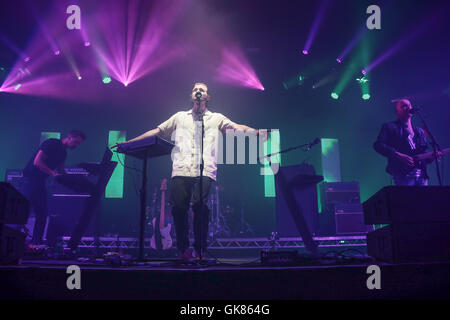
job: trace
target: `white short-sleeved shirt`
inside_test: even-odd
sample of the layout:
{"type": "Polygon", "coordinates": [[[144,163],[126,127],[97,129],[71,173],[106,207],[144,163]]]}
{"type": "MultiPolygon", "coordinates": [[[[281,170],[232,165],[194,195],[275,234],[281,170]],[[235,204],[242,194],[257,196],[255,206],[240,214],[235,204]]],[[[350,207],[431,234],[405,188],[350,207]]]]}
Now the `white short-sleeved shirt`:
{"type": "MultiPolygon", "coordinates": [[[[196,114],[191,110],[178,112],[158,126],[164,136],[170,136],[171,140],[175,142],[175,147],[172,153],[173,168],[172,171],[172,177],[177,176],[196,177],[200,176],[200,170],[201,130],[201,121],[199,121],[196,114]]],[[[206,109],[203,117],[205,133],[204,139],[203,154],[204,166],[203,175],[215,180],[217,175],[217,163],[219,143],[219,135],[227,129],[233,129],[235,124],[229,119],[220,113],[212,112],[206,109]]]]}

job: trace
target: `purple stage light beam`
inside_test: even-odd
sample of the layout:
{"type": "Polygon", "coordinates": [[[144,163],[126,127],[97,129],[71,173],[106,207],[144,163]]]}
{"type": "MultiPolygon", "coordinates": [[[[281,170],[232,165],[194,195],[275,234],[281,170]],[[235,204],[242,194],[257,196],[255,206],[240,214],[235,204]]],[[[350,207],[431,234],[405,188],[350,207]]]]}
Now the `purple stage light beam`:
{"type": "Polygon", "coordinates": [[[182,54],[180,48],[166,45],[168,31],[178,16],[185,7],[186,0],[180,0],[171,2],[157,2],[145,20],[140,5],[144,2],[130,1],[125,3],[115,2],[113,7],[108,3],[107,15],[98,17],[100,34],[105,40],[105,45],[92,44],[99,59],[104,61],[110,76],[127,86],[138,79],[150,73],[169,61],[182,54]],[[110,21],[116,21],[112,25],[110,21]]]}
{"type": "Polygon", "coordinates": [[[367,31],[368,30],[365,26],[364,28],[360,30],[357,34],[342,52],[336,60],[338,63],[342,63],[342,62],[347,55],[348,55],[351,50],[358,42],[361,38],[367,31]]]}
{"type": "Polygon", "coordinates": [[[329,0],[323,0],[321,3],[316,15],[312,26],[310,31],[306,42],[302,51],[303,54],[305,55],[309,54],[310,49],[314,40],[316,36],[320,25],[322,21],[327,7],[329,2],[329,0]]]}
{"type": "Polygon", "coordinates": [[[242,52],[237,46],[233,48],[226,48],[222,49],[222,61],[220,65],[217,69],[217,74],[216,79],[219,81],[230,84],[259,90],[263,91],[264,88],[250,64],[242,52]]]}
{"type": "Polygon", "coordinates": [[[425,20],[416,28],[405,36],[392,46],[389,48],[373,61],[368,66],[364,68],[364,71],[369,72],[377,66],[392,56],[400,50],[406,46],[414,39],[420,36],[424,33],[439,21],[442,16],[442,11],[437,11],[436,13],[430,16],[425,20]]]}

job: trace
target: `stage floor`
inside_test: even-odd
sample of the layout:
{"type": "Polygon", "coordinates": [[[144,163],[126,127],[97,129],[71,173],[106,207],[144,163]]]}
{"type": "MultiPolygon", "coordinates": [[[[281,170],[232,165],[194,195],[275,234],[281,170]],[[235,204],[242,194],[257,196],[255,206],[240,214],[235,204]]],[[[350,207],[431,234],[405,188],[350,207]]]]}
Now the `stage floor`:
{"type": "Polygon", "coordinates": [[[215,264],[201,265],[194,263],[181,263],[176,259],[170,259],[140,263],[133,262],[128,265],[113,265],[107,262],[79,260],[23,260],[20,266],[0,266],[0,299],[119,299],[180,300],[293,300],[316,299],[450,299],[450,263],[420,263],[396,264],[376,263],[366,257],[359,255],[337,259],[333,256],[313,260],[305,257],[295,265],[263,265],[253,256],[237,258],[221,258],[215,264]],[[370,276],[367,272],[368,265],[376,265],[380,267],[381,289],[368,289],[367,281],[370,276]],[[66,272],[69,265],[79,265],[81,289],[68,290],[67,279],[72,275],[66,272]]]}

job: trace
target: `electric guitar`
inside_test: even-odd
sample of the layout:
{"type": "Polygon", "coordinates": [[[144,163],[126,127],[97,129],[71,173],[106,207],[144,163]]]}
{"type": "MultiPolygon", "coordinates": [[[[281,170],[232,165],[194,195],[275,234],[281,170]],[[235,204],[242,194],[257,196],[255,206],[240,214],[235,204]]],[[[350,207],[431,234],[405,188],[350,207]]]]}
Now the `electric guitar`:
{"type": "MultiPolygon", "coordinates": [[[[412,157],[414,161],[414,168],[420,168],[423,164],[423,162],[429,162],[429,160],[433,160],[435,158],[435,154],[433,150],[432,152],[428,152],[412,156],[412,157]]],[[[405,170],[403,170],[405,174],[411,171],[413,169],[410,167],[408,167],[402,163],[401,163],[404,169],[405,170]]],[[[440,151],[442,155],[446,155],[446,154],[450,153],[450,148],[447,148],[440,151]]]]}
{"type": "Polygon", "coordinates": [[[150,242],[152,249],[165,250],[172,248],[172,239],[170,235],[171,227],[170,222],[166,227],[164,222],[165,220],[165,192],[167,189],[167,179],[163,179],[161,185],[160,189],[161,193],[161,205],[160,216],[158,217],[155,216],[152,221],[154,233],[153,234],[150,242]]]}

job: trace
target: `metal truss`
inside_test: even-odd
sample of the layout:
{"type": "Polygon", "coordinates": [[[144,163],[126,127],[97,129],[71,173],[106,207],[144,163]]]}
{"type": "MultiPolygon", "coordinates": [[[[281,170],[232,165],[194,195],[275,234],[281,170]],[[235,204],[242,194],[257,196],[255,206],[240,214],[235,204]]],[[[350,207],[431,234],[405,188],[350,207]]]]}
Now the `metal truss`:
{"type": "MultiPolygon", "coordinates": [[[[218,238],[209,240],[208,249],[257,249],[280,248],[304,248],[305,246],[301,238],[281,238],[277,240],[269,240],[265,238],[218,238]]],[[[97,243],[93,237],[83,237],[79,245],[80,248],[90,248],[127,249],[135,249],[139,247],[139,238],[99,237],[97,243]]],[[[319,247],[345,247],[366,246],[366,235],[348,236],[324,237],[315,237],[313,238],[319,247]]],[[[144,248],[150,248],[150,238],[144,238],[144,248]]],[[[67,246],[70,237],[63,237],[63,246],[67,246]]]]}

